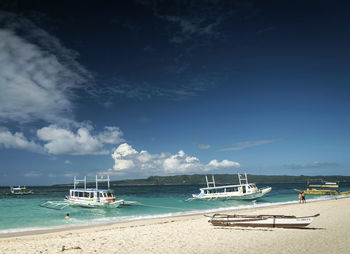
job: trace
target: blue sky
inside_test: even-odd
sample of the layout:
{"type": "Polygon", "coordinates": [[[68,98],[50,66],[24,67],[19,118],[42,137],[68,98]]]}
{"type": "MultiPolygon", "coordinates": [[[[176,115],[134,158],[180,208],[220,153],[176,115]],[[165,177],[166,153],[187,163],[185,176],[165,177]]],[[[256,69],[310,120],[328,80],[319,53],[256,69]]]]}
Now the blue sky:
{"type": "Polygon", "coordinates": [[[156,175],[230,173],[305,175],[349,175],[350,113],[349,59],[350,55],[349,3],[332,4],[328,1],[222,1],[140,1],[77,1],[73,3],[66,1],[16,1],[1,1],[0,10],[0,185],[23,184],[50,184],[71,182],[74,175],[93,177],[97,173],[109,173],[112,179],[140,178],[156,175]]]}

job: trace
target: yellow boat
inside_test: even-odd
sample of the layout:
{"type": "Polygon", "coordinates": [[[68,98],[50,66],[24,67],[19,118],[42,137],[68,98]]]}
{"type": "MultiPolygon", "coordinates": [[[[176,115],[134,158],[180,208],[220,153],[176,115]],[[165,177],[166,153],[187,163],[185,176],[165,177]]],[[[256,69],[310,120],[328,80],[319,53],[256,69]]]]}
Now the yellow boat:
{"type": "Polygon", "coordinates": [[[301,193],[304,192],[305,194],[322,195],[337,195],[350,194],[350,191],[343,191],[327,189],[311,189],[307,188],[305,191],[296,189],[294,190],[301,193]]]}
{"type": "Polygon", "coordinates": [[[329,184],[325,183],[327,184],[315,185],[309,185],[309,187],[326,188],[339,188],[339,185],[337,184],[329,184]]]}

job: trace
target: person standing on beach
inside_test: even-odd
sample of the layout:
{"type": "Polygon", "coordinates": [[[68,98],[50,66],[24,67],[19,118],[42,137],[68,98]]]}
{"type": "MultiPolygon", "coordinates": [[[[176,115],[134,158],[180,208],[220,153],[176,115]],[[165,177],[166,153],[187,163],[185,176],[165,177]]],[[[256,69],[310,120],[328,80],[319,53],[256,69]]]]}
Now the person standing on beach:
{"type": "Polygon", "coordinates": [[[303,202],[302,201],[302,193],[299,193],[299,203],[303,202]]]}
{"type": "Polygon", "coordinates": [[[303,192],[301,193],[302,199],[302,203],[306,203],[305,194],[305,192],[303,192]]]}

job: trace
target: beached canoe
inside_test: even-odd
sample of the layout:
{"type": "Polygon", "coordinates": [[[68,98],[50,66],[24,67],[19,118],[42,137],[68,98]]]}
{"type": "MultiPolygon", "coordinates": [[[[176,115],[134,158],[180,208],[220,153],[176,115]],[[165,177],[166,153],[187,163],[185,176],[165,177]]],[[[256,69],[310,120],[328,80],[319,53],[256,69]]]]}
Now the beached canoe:
{"type": "Polygon", "coordinates": [[[206,216],[210,218],[207,220],[215,226],[228,226],[232,227],[236,226],[241,227],[268,227],[289,228],[293,228],[306,227],[312,222],[314,218],[321,214],[317,214],[312,216],[298,217],[294,216],[276,215],[235,215],[219,214],[215,214],[212,216],[206,216]]]}

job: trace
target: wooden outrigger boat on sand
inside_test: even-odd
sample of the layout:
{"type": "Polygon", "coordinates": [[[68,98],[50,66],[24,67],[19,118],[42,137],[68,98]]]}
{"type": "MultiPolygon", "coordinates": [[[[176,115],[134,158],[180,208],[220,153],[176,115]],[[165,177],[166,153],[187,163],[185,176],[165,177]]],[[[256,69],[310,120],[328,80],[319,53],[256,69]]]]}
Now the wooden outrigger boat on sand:
{"type": "Polygon", "coordinates": [[[298,217],[294,216],[276,215],[237,215],[217,214],[212,215],[214,216],[209,216],[208,222],[212,223],[215,226],[245,227],[273,227],[280,228],[295,228],[306,227],[312,222],[314,218],[321,214],[317,214],[312,216],[298,217]]]}

